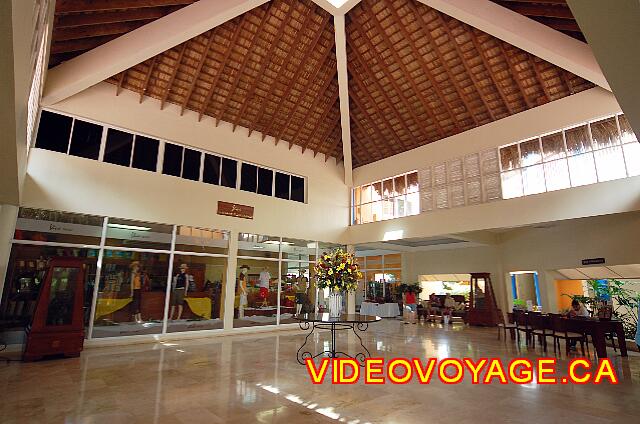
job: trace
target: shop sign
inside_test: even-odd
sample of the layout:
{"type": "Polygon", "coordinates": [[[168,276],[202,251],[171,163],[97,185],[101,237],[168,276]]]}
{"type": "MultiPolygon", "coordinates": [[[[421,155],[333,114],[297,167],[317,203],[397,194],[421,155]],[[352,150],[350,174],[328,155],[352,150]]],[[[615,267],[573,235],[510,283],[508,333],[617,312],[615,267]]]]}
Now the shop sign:
{"type": "Polygon", "coordinates": [[[108,228],[107,234],[107,238],[126,240],[135,240],[144,242],[171,243],[172,235],[167,233],[152,232],[147,230],[124,229],[116,228],[108,228]]]}
{"type": "Polygon", "coordinates": [[[57,222],[31,219],[25,218],[18,218],[16,224],[16,229],[26,231],[45,233],[67,234],[83,236],[101,237],[102,227],[89,225],[57,222]]]}
{"type": "Polygon", "coordinates": [[[247,219],[253,219],[254,211],[254,207],[250,206],[242,205],[220,201],[218,201],[218,207],[217,214],[220,215],[229,216],[247,219]]]}
{"type": "Polygon", "coordinates": [[[587,258],[589,259],[584,259],[581,261],[582,265],[592,265],[605,264],[605,258],[587,258]]]}

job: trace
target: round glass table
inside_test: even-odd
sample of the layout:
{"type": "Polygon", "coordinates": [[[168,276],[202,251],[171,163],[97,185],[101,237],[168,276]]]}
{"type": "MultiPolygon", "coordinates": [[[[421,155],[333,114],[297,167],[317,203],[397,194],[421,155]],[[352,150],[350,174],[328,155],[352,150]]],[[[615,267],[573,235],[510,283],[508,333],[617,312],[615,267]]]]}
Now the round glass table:
{"type": "Polygon", "coordinates": [[[326,356],[330,358],[342,357],[346,357],[354,359],[363,367],[366,359],[371,356],[370,351],[364,346],[361,336],[357,333],[366,331],[370,323],[374,323],[381,320],[379,316],[374,316],[355,314],[343,314],[339,317],[330,317],[328,313],[310,313],[304,314],[294,315],[293,319],[299,321],[299,325],[302,330],[309,331],[306,336],[304,342],[297,352],[297,361],[304,366],[306,359],[314,359],[320,356],[326,356]],[[351,330],[358,340],[363,350],[352,355],[336,349],[336,331],[340,330],[351,330]],[[305,347],[309,338],[316,330],[326,330],[331,332],[329,349],[315,354],[309,351],[309,347],[305,347]]]}

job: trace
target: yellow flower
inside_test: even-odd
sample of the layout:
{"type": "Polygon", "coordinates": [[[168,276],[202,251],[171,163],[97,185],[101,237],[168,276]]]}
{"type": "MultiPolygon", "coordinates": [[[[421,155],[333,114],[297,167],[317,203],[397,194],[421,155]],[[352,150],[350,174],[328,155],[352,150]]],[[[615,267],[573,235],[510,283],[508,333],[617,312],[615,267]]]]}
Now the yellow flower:
{"type": "Polygon", "coordinates": [[[328,270],[328,275],[333,275],[333,270],[331,269],[328,270]]]}

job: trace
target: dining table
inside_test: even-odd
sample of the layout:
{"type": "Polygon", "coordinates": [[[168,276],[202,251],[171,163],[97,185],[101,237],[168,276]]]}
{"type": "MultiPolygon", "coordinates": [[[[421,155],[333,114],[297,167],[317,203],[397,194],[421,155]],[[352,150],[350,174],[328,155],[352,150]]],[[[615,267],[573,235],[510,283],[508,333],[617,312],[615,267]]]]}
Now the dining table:
{"type": "Polygon", "coordinates": [[[360,314],[366,315],[379,316],[385,318],[392,318],[397,317],[400,313],[400,309],[398,303],[394,302],[390,303],[383,303],[367,302],[365,301],[361,303],[360,310],[360,314]]]}
{"type": "MultiPolygon", "coordinates": [[[[616,336],[619,347],[621,356],[626,357],[628,356],[624,331],[622,321],[613,319],[606,320],[595,318],[564,318],[566,321],[566,327],[567,331],[589,335],[591,336],[592,343],[596,351],[598,358],[607,358],[606,334],[612,334],[616,336]]],[[[551,316],[543,314],[542,315],[545,328],[551,329],[551,316]]],[[[530,313],[537,313],[535,312],[527,312],[530,313]]]]}

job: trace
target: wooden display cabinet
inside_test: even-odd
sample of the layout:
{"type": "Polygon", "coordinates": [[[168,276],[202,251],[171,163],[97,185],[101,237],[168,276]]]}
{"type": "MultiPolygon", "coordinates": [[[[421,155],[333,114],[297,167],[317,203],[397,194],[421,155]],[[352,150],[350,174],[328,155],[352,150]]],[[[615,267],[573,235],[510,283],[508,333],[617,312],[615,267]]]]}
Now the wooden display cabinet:
{"type": "Polygon", "coordinates": [[[84,276],[85,270],[84,261],[79,258],[52,258],[39,294],[32,321],[26,331],[27,342],[23,356],[23,360],[30,361],[41,359],[46,356],[55,355],[63,355],[69,357],[79,356],[83,348],[84,334],[83,312],[84,294],[84,276]]]}

